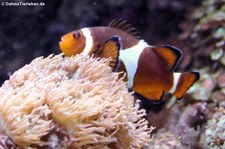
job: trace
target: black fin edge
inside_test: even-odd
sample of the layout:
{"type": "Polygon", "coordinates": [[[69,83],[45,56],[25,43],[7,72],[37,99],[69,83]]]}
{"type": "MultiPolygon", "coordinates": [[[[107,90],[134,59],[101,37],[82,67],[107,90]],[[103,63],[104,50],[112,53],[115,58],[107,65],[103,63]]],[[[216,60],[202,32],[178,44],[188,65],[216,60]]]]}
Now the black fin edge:
{"type": "MultiPolygon", "coordinates": [[[[196,82],[200,79],[200,73],[198,72],[190,72],[190,73],[195,75],[196,77],[195,81],[193,83],[189,88],[191,88],[194,84],[196,82]]],[[[182,97],[180,98],[176,98],[177,101],[180,101],[184,98],[182,97]]]]}
{"type": "Polygon", "coordinates": [[[113,36],[108,40],[104,42],[106,43],[110,41],[115,41],[116,43],[116,45],[118,49],[118,55],[116,60],[116,64],[114,68],[111,70],[114,72],[118,69],[119,63],[119,51],[120,51],[122,47],[121,38],[118,36],[113,36]]]}
{"type": "Polygon", "coordinates": [[[176,62],[173,64],[175,64],[172,69],[175,70],[180,63],[183,57],[183,53],[182,50],[174,46],[168,45],[164,45],[163,47],[167,48],[172,49],[177,57],[176,62]]]}
{"type": "Polygon", "coordinates": [[[196,76],[196,78],[193,84],[192,85],[200,79],[200,73],[198,72],[190,72],[196,76]]]}

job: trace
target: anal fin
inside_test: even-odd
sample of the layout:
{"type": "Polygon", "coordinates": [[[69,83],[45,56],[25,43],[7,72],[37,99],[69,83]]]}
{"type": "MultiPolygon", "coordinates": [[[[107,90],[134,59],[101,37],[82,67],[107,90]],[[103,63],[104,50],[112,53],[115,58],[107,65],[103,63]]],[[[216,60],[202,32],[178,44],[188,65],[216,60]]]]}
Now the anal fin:
{"type": "Polygon", "coordinates": [[[95,51],[94,55],[95,57],[106,58],[110,58],[112,59],[109,64],[110,67],[112,67],[113,71],[117,68],[119,61],[119,52],[121,48],[121,40],[119,36],[114,36],[109,39],[109,40],[105,42],[103,46],[101,47],[96,51],[95,51]]]}

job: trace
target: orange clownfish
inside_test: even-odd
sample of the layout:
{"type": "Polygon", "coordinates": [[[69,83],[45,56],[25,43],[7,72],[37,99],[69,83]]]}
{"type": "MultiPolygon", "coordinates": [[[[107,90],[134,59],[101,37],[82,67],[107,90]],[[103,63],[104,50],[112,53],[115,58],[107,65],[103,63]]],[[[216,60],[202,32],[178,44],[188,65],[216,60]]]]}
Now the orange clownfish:
{"type": "Polygon", "coordinates": [[[141,38],[133,27],[125,21],[116,19],[107,26],[84,28],[70,32],[62,37],[59,44],[62,51],[66,56],[70,56],[80,54],[94,55],[96,57],[106,58],[111,57],[110,68],[111,66],[113,71],[125,71],[127,78],[128,88],[151,100],[160,101],[165,91],[174,95],[177,99],[181,99],[185,93],[199,78],[199,72],[184,72],[186,73],[173,72],[182,57],[182,51],[175,47],[167,45],[163,46],[152,46],[147,43],[141,38]]]}

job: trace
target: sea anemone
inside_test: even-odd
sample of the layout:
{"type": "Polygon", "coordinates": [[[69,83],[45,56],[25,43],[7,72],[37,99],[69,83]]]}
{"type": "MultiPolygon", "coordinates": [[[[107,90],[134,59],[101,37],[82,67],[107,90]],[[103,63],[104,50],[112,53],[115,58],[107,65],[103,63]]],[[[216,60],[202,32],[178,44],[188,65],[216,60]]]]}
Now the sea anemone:
{"type": "MultiPolygon", "coordinates": [[[[138,103],[134,102],[132,95],[127,91],[126,84],[123,80],[123,78],[119,78],[120,73],[113,73],[108,65],[110,59],[98,59],[87,56],[79,55],[68,58],[61,55],[51,55],[46,58],[41,57],[37,58],[27,65],[20,69],[10,76],[9,80],[5,81],[0,90],[0,134],[4,137],[0,141],[5,140],[11,141],[20,147],[36,147],[63,148],[67,147],[74,148],[143,148],[150,140],[150,133],[152,129],[148,127],[147,121],[143,118],[145,111],[139,109],[138,103]]],[[[7,143],[1,142],[0,144],[8,145],[7,143]]]]}

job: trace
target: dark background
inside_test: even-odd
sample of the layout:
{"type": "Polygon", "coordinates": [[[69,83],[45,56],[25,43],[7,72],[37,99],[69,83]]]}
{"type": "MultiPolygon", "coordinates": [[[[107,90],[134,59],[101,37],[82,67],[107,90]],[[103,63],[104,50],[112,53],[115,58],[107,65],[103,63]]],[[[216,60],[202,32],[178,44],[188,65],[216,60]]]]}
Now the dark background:
{"type": "MultiPolygon", "coordinates": [[[[47,56],[52,53],[56,54],[60,53],[58,43],[62,35],[72,30],[84,27],[106,25],[114,18],[119,18],[129,21],[139,31],[141,35],[148,43],[153,45],[168,44],[172,44],[179,47],[178,42],[173,39],[182,31],[179,25],[185,18],[185,16],[190,7],[195,7],[201,2],[197,0],[186,1],[182,0],[104,0],[69,0],[65,1],[59,0],[50,1],[38,0],[33,2],[41,2],[45,3],[45,6],[0,6],[0,83],[9,78],[9,75],[26,64],[30,63],[31,60],[39,56],[47,56]]],[[[31,2],[26,0],[18,0],[21,2],[31,2]]],[[[11,0],[10,2],[19,2],[11,0]]]]}

